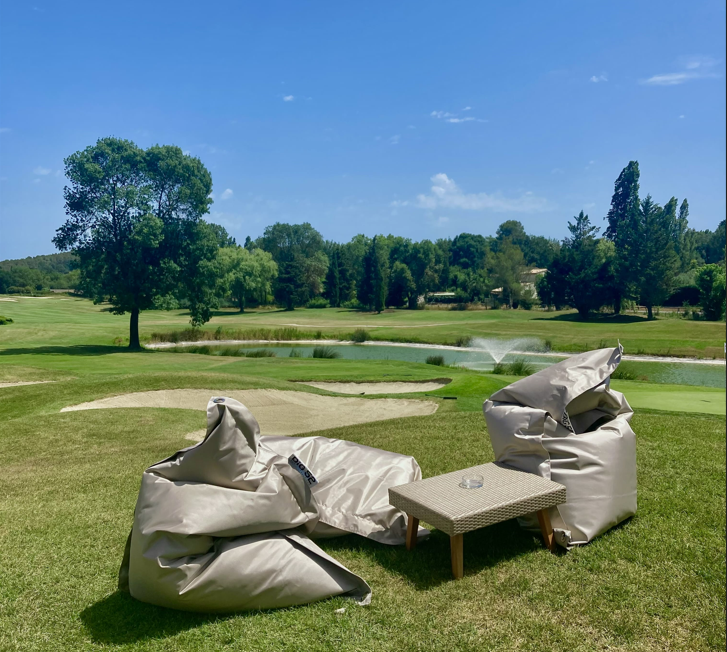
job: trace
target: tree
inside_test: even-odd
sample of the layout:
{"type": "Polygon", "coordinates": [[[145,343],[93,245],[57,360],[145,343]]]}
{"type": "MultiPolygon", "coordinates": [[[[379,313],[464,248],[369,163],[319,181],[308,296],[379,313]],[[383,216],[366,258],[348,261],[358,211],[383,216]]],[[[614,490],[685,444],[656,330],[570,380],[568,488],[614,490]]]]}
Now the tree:
{"type": "Polygon", "coordinates": [[[491,275],[495,283],[502,287],[502,299],[508,306],[513,307],[513,303],[517,301],[520,295],[521,288],[520,279],[525,267],[525,262],[521,249],[505,237],[498,245],[498,249],[494,257],[491,269],[491,275]]]}
{"type": "Polygon", "coordinates": [[[388,253],[383,242],[375,235],[363,259],[363,274],[358,295],[359,301],[370,309],[380,313],[385,306],[388,286],[388,253]]]}
{"type": "Polygon", "coordinates": [[[410,294],[409,301],[409,309],[417,308],[418,296],[424,296],[437,286],[442,265],[437,263],[437,250],[434,244],[428,240],[423,240],[418,243],[412,243],[406,262],[416,287],[416,294],[410,294]]]}
{"type": "Polygon", "coordinates": [[[674,249],[673,233],[675,228],[677,199],[672,198],[663,209],[648,195],[641,203],[640,215],[641,221],[639,231],[641,235],[639,275],[639,294],[641,301],[647,308],[649,319],[653,319],[653,306],[661,304],[671,291],[678,265],[678,258],[674,249]]]}
{"type": "Polygon", "coordinates": [[[334,243],[328,243],[327,254],[329,262],[328,269],[326,273],[324,295],[332,307],[339,307],[345,302],[351,299],[352,287],[352,283],[350,277],[350,272],[346,265],[341,245],[334,243]]]}
{"type": "Polygon", "coordinates": [[[483,236],[466,233],[462,233],[455,237],[452,241],[450,248],[450,265],[459,267],[463,269],[482,269],[486,266],[488,256],[490,251],[487,241],[483,236]]]}
{"type": "Polygon", "coordinates": [[[696,277],[696,284],[699,290],[700,298],[700,304],[704,312],[706,320],[715,321],[721,320],[725,315],[726,290],[725,275],[725,268],[717,264],[708,264],[698,269],[696,277]]]}
{"type": "Polygon", "coordinates": [[[389,291],[386,303],[387,305],[399,307],[411,301],[412,296],[416,297],[416,285],[409,269],[404,263],[396,261],[392,266],[391,271],[389,287],[389,291]]]}
{"type": "Polygon", "coordinates": [[[276,300],[285,306],[287,310],[292,310],[297,305],[304,305],[311,297],[320,293],[323,288],[323,282],[328,266],[328,260],[323,250],[324,242],[321,234],[308,223],[296,225],[277,223],[266,228],[262,237],[258,240],[257,245],[271,254],[279,269],[279,275],[274,284],[274,292],[276,300]]]}
{"type": "Polygon", "coordinates": [[[581,319],[587,319],[590,313],[604,305],[604,292],[598,277],[602,275],[601,268],[605,262],[598,254],[597,248],[598,242],[596,236],[599,229],[591,224],[588,216],[581,210],[574,223],[568,222],[568,228],[572,236],[564,240],[561,250],[567,270],[566,283],[566,295],[568,303],[577,309],[581,319]]]}
{"type": "Polygon", "coordinates": [[[524,251],[527,247],[528,237],[521,222],[514,220],[507,220],[500,225],[496,232],[496,241],[498,248],[501,243],[507,239],[512,244],[524,251]]]}
{"type": "Polygon", "coordinates": [[[251,250],[236,246],[232,247],[221,248],[218,253],[220,265],[220,285],[224,294],[232,296],[240,308],[240,312],[244,312],[246,304],[250,301],[264,302],[272,290],[272,282],[277,277],[278,267],[270,253],[260,249],[251,250]]]}
{"type": "Polygon", "coordinates": [[[675,251],[679,259],[679,272],[686,272],[690,270],[696,254],[695,245],[694,231],[690,229],[688,224],[689,206],[686,197],[680,205],[678,216],[675,221],[674,237],[675,245],[675,251]]]}
{"type": "Polygon", "coordinates": [[[129,140],[105,138],[82,151],[77,152],[65,159],[65,172],[70,184],[64,188],[65,207],[68,220],[57,230],[53,242],[59,250],[75,252],[79,261],[80,283],[84,291],[97,303],[110,301],[114,314],[130,313],[129,348],[140,349],[138,326],[139,312],[153,307],[155,298],[183,290],[196,307],[192,320],[204,317],[204,302],[211,297],[196,294],[195,280],[186,274],[200,268],[202,257],[210,255],[206,247],[196,247],[195,241],[206,234],[204,228],[197,228],[203,215],[208,212],[212,185],[211,176],[199,159],[184,155],[179,147],[155,146],[145,152],[129,140]]]}
{"type": "Polygon", "coordinates": [[[608,225],[604,235],[614,243],[616,250],[614,269],[616,284],[615,288],[616,298],[614,302],[614,312],[620,313],[622,300],[634,294],[638,276],[641,236],[639,229],[640,222],[639,179],[640,173],[637,161],[630,161],[620,174],[615,184],[610,208],[606,217],[608,225]]]}

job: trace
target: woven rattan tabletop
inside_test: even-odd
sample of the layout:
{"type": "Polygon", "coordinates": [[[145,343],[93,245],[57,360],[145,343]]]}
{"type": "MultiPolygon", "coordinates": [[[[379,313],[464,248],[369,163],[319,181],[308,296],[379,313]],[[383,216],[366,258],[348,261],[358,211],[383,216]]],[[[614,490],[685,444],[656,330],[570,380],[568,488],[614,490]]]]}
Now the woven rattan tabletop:
{"type": "Polygon", "coordinates": [[[566,490],[564,486],[533,474],[513,469],[499,463],[490,463],[395,487],[389,489],[390,504],[452,536],[551,507],[566,502],[566,490]],[[484,477],[483,487],[475,489],[467,489],[460,486],[464,474],[478,473],[484,477]]]}

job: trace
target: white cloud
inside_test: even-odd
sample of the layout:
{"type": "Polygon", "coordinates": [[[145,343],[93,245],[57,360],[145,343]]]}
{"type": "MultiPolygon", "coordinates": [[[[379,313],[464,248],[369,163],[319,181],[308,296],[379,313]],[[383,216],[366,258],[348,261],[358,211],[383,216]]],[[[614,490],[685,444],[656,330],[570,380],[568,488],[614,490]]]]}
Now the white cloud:
{"type": "Polygon", "coordinates": [[[0,134],[7,133],[9,133],[13,130],[10,128],[4,127],[0,127],[0,134]]]}
{"type": "Polygon", "coordinates": [[[36,184],[40,183],[41,179],[39,178],[37,178],[33,180],[33,183],[37,183],[36,184]]]}
{"type": "Polygon", "coordinates": [[[551,170],[551,174],[564,174],[564,171],[560,168],[556,167],[551,170]]]}
{"type": "Polygon", "coordinates": [[[407,129],[415,129],[417,128],[413,125],[409,125],[408,124],[407,129]]]}
{"type": "Polygon", "coordinates": [[[400,135],[394,135],[389,138],[390,145],[398,145],[400,141],[401,137],[400,135]]]}
{"type": "Polygon", "coordinates": [[[410,202],[407,200],[393,200],[390,204],[390,206],[395,207],[402,207],[409,206],[410,202]]]}
{"type": "Polygon", "coordinates": [[[232,189],[228,188],[229,189],[224,190],[220,197],[221,200],[226,200],[232,197],[234,193],[232,189]]]}
{"type": "Polygon", "coordinates": [[[439,216],[435,222],[435,226],[442,227],[448,224],[450,221],[449,217],[443,216],[439,216]]]}
{"type": "Polygon", "coordinates": [[[678,119],[684,119],[685,117],[686,116],[682,114],[682,115],[677,116],[680,118],[678,119]]]}
{"type": "MultiPolygon", "coordinates": [[[[455,124],[469,122],[479,122],[483,123],[488,121],[470,116],[460,117],[455,113],[452,113],[444,111],[431,111],[430,116],[435,118],[444,120],[445,122],[455,124]]],[[[464,111],[468,111],[472,108],[468,106],[461,110],[464,111]]]]}
{"type": "Polygon", "coordinates": [[[716,78],[721,76],[712,69],[720,62],[710,57],[694,56],[680,59],[682,69],[684,70],[676,72],[655,75],[640,82],[641,84],[655,86],[673,86],[682,84],[695,79],[716,78]]]}
{"type": "Polygon", "coordinates": [[[38,166],[33,170],[33,174],[34,174],[38,176],[44,176],[49,175],[52,171],[52,169],[41,167],[43,166],[38,166]]]}
{"type": "Polygon", "coordinates": [[[647,85],[668,86],[681,84],[697,77],[694,73],[682,72],[680,73],[674,73],[658,75],[653,76],[643,81],[642,83],[647,85]]]}
{"type": "Polygon", "coordinates": [[[432,185],[429,195],[419,194],[415,202],[418,207],[433,210],[439,208],[453,208],[465,210],[487,210],[495,212],[541,212],[549,209],[547,202],[544,198],[534,196],[531,192],[527,192],[516,198],[505,197],[498,193],[489,194],[484,192],[467,194],[462,191],[457,184],[444,173],[440,173],[431,177],[432,185]]]}
{"type": "Polygon", "coordinates": [[[295,97],[292,95],[285,95],[287,96],[283,96],[283,101],[286,102],[290,102],[294,101],[295,97]]]}
{"type": "Polygon", "coordinates": [[[595,75],[590,78],[590,82],[597,83],[603,82],[607,82],[608,80],[607,76],[606,74],[602,74],[597,76],[595,75]]]}

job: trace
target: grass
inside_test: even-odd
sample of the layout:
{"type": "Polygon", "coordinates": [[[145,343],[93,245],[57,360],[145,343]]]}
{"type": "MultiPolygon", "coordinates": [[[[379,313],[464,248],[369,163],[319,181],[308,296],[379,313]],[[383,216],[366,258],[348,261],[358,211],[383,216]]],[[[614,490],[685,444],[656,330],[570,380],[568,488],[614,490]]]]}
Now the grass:
{"type": "MultiPolygon", "coordinates": [[[[413,552],[379,545],[354,535],[322,541],[321,547],[372,585],[373,604],[362,609],[341,598],[284,610],[224,616],[182,613],[144,604],[116,591],[117,572],[130,526],[143,468],[190,444],[184,434],[204,428],[203,412],[172,409],[119,409],[59,413],[64,406],[123,393],[157,389],[202,387],[217,391],[265,387],[321,394],[321,390],[291,382],[298,380],[430,380],[439,374],[430,365],[384,360],[257,358],[164,351],[128,352],[110,343],[124,333],[126,323],[86,302],[27,299],[16,339],[1,332],[0,381],[55,380],[59,383],[0,388],[0,650],[122,650],[126,651],[227,650],[395,651],[422,650],[722,650],[725,646],[725,390],[617,379],[612,382],[636,410],[632,425],[637,434],[639,509],[636,516],[583,548],[551,556],[539,540],[510,521],[465,535],[465,578],[458,583],[450,579],[448,538],[437,530],[413,552]]],[[[326,435],[415,456],[427,477],[494,459],[481,409],[483,399],[517,378],[447,367],[450,383],[425,397],[441,403],[437,414],[324,431],[326,435]]],[[[148,331],[183,327],[173,314],[144,314],[148,331]]],[[[431,311],[412,311],[408,328],[415,333],[417,320],[431,311]]],[[[356,322],[346,321],[345,333],[372,317],[355,313],[356,322]]],[[[299,322],[306,311],[285,314],[286,323],[299,322]]],[[[281,323],[273,328],[299,328],[281,323]]]]}
{"type": "MultiPolygon", "coordinates": [[[[455,311],[429,310],[389,310],[376,314],[338,308],[309,310],[299,309],[291,312],[279,310],[262,310],[239,313],[232,309],[217,311],[211,321],[194,336],[207,339],[222,339],[222,333],[235,335],[234,339],[315,339],[318,330],[323,338],[346,338],[357,328],[368,330],[373,339],[380,340],[451,343],[455,332],[456,338],[479,337],[536,337],[549,342],[554,351],[580,351],[596,348],[602,343],[614,347],[619,339],[628,352],[678,356],[723,357],[724,323],[665,319],[648,320],[643,316],[631,315],[597,317],[588,322],[580,322],[574,313],[513,310],[455,311]]],[[[114,316],[87,300],[73,297],[28,298],[15,297],[17,301],[3,304],[4,314],[16,321],[0,329],[0,346],[19,349],[34,346],[69,345],[111,345],[115,338],[128,338],[128,316],[114,316]]],[[[155,334],[178,333],[177,337],[185,337],[191,332],[186,311],[147,311],[140,316],[140,331],[143,339],[149,340],[155,334]]]]}
{"type": "MultiPolygon", "coordinates": [[[[116,591],[116,578],[143,468],[188,444],[183,434],[204,426],[204,413],[184,410],[138,409],[60,413],[45,408],[54,391],[48,385],[13,389],[27,407],[0,435],[0,457],[4,462],[0,492],[0,649],[15,650],[187,650],[232,649],[261,650],[500,650],[602,649],[645,650],[716,650],[724,648],[725,467],[724,418],[638,414],[632,423],[638,435],[640,504],[637,516],[583,548],[564,555],[549,555],[537,538],[521,530],[511,521],[465,535],[465,578],[458,583],[450,580],[448,538],[437,531],[412,553],[351,536],[320,542],[325,550],[372,584],[372,606],[361,609],[340,598],[292,609],[226,616],[190,614],[148,606],[116,591]]],[[[462,411],[333,430],[324,434],[415,456],[428,476],[488,461],[493,458],[481,412],[462,411]]],[[[71,381],[66,396],[125,391],[133,379],[93,379],[71,381]]],[[[166,377],[171,386],[188,385],[194,377],[166,377]]],[[[237,377],[233,384],[264,384],[272,381],[237,377]]],[[[232,378],[219,375],[217,386],[229,386],[232,378]]]]}
{"type": "Polygon", "coordinates": [[[445,360],[444,356],[440,355],[431,355],[426,358],[426,364],[437,366],[445,366],[445,360]]]}

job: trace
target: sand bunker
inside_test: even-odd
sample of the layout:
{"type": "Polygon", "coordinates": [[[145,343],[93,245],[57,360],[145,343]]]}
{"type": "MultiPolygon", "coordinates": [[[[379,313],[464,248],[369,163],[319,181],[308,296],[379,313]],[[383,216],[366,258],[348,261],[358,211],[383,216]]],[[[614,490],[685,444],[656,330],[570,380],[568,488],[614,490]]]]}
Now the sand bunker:
{"type": "Polygon", "coordinates": [[[50,383],[57,382],[55,381],[20,381],[16,382],[0,382],[0,388],[20,386],[29,385],[50,383]]]}
{"type": "Polygon", "coordinates": [[[311,382],[300,383],[328,391],[337,393],[350,395],[399,394],[421,392],[429,392],[437,390],[447,385],[449,381],[438,381],[416,382],[407,381],[399,382],[311,382]]]}
{"type": "MultiPolygon", "coordinates": [[[[263,435],[290,435],[402,417],[430,415],[437,411],[438,403],[411,399],[364,399],[322,396],[305,392],[285,391],[266,389],[245,390],[177,389],[133,393],[98,400],[64,408],[60,412],[93,409],[120,408],[168,408],[205,410],[211,396],[224,396],[238,400],[250,409],[258,421],[263,435]]],[[[188,438],[201,437],[198,433],[191,433],[188,438]]]]}

